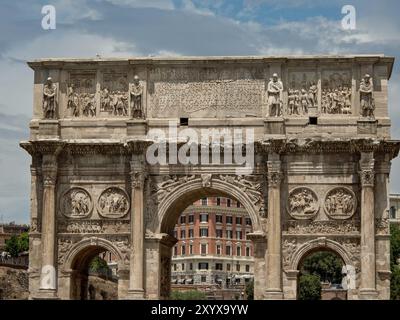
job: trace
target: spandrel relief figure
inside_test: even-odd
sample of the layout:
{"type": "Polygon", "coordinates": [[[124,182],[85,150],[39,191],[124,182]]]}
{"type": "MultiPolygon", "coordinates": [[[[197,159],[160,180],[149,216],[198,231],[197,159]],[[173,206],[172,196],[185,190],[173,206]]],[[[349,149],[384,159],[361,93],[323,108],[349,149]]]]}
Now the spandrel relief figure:
{"type": "Polygon", "coordinates": [[[268,97],[268,112],[267,116],[272,117],[278,117],[282,116],[282,101],[283,84],[276,73],[274,73],[272,79],[269,81],[267,89],[268,97]]]}
{"type": "Polygon", "coordinates": [[[361,116],[364,117],[370,118],[374,118],[374,114],[375,106],[373,96],[373,83],[372,79],[369,74],[366,74],[362,80],[361,81],[359,90],[360,92],[360,98],[361,116]]]}
{"type": "Polygon", "coordinates": [[[143,87],[140,83],[139,77],[136,74],[134,77],[134,82],[131,88],[131,93],[132,113],[132,117],[135,118],[143,118],[144,116],[143,110],[142,107],[142,103],[143,87]]]}
{"type": "Polygon", "coordinates": [[[55,119],[56,115],[56,96],[57,90],[56,86],[53,82],[51,77],[49,77],[46,82],[43,89],[43,108],[44,118],[47,119],[55,119]]]}

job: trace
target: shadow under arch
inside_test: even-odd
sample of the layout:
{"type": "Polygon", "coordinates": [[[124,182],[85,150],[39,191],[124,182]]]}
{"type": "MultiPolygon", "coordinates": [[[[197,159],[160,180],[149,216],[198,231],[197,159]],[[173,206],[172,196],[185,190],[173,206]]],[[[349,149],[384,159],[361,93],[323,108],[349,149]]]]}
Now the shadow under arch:
{"type": "Polygon", "coordinates": [[[111,242],[105,239],[94,237],[90,237],[82,240],[75,244],[67,253],[63,267],[64,271],[67,271],[70,275],[71,286],[70,287],[70,299],[87,300],[88,284],[88,271],[90,262],[101,253],[105,251],[110,251],[117,259],[118,267],[119,271],[123,266],[123,256],[118,248],[114,246],[111,242]]]}
{"type": "Polygon", "coordinates": [[[251,219],[253,228],[253,232],[262,232],[259,215],[259,207],[253,204],[249,196],[241,189],[227,182],[219,180],[212,180],[211,186],[204,187],[202,183],[201,179],[195,179],[182,185],[166,197],[160,204],[158,211],[158,218],[159,224],[157,230],[158,233],[166,233],[170,234],[173,229],[180,214],[189,206],[199,199],[204,197],[221,196],[234,199],[242,204],[251,219]]]}

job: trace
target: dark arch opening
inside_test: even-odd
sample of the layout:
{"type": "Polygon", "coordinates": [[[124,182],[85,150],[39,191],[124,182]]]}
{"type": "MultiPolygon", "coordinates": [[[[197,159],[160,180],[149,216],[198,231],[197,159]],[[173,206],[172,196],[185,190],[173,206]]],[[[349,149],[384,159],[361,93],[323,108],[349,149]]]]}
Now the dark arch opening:
{"type": "Polygon", "coordinates": [[[74,258],[71,265],[72,272],[71,279],[71,299],[80,300],[91,300],[114,299],[118,299],[118,279],[117,275],[118,270],[111,270],[110,265],[117,266],[117,257],[105,248],[101,246],[93,245],[82,249],[74,258]]]}

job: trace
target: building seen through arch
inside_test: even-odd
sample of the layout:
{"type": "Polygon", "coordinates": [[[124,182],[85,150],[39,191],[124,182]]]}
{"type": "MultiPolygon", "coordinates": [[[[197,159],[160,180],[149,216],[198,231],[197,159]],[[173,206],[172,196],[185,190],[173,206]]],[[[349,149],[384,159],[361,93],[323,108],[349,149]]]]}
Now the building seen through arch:
{"type": "Polygon", "coordinates": [[[254,278],[254,249],[251,241],[246,236],[253,231],[251,219],[239,201],[224,197],[206,197],[194,202],[180,215],[174,230],[174,236],[178,241],[173,248],[171,266],[171,290],[180,290],[197,289],[213,293],[220,298],[231,298],[235,296],[241,296],[246,284],[254,278]]]}

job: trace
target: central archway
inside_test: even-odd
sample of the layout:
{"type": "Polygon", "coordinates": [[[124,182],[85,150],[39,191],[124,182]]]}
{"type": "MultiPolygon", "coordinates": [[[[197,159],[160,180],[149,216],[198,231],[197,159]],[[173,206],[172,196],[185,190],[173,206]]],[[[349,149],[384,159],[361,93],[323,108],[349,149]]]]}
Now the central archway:
{"type": "MultiPolygon", "coordinates": [[[[181,185],[166,196],[158,206],[158,219],[159,223],[155,234],[160,235],[157,245],[157,250],[159,255],[157,259],[158,265],[158,281],[159,294],[148,292],[148,297],[168,299],[170,291],[171,271],[171,264],[172,248],[177,241],[173,236],[173,230],[178,218],[184,210],[198,200],[203,198],[214,197],[227,197],[240,203],[250,219],[252,226],[252,233],[249,237],[255,246],[253,235],[263,236],[263,230],[261,222],[260,213],[263,209],[262,192],[257,199],[250,191],[219,179],[213,179],[210,183],[205,186],[201,178],[197,178],[181,185]]],[[[258,286],[262,285],[263,281],[257,281],[257,279],[262,272],[258,265],[265,263],[265,247],[263,247],[263,251],[257,257],[264,262],[257,264],[254,260],[254,274],[255,282],[258,286]]],[[[150,248],[156,239],[146,238],[149,253],[155,250],[150,248]]],[[[149,269],[152,270],[155,268],[150,266],[150,262],[147,262],[147,274],[150,274],[149,269]]],[[[261,252],[254,247],[255,255],[261,252]]],[[[146,288],[151,288],[155,285],[147,285],[146,288]]]]}

